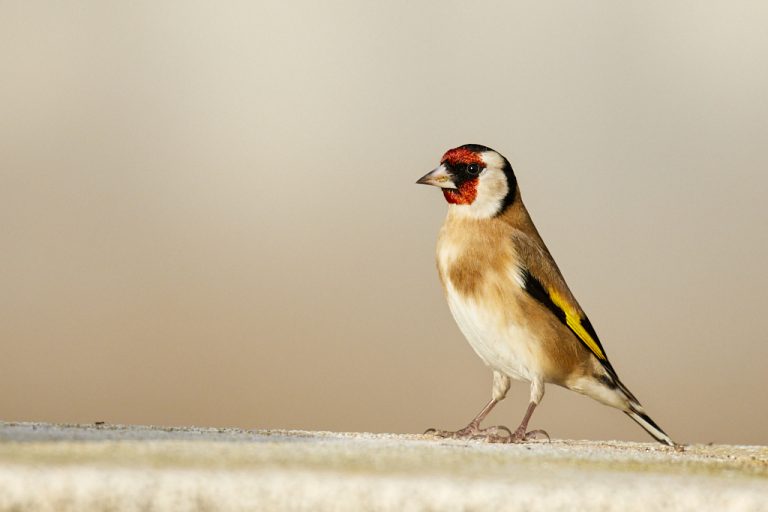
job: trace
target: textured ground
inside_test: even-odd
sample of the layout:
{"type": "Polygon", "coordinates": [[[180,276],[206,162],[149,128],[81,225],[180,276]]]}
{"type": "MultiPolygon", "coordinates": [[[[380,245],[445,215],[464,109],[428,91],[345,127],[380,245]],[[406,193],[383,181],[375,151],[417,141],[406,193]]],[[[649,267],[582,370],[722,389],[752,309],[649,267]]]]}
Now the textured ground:
{"type": "Polygon", "coordinates": [[[111,426],[107,425],[73,426],[0,422],[0,511],[229,511],[318,510],[351,511],[384,510],[400,511],[539,510],[662,511],[669,510],[768,511],[768,447],[730,446],[692,446],[680,453],[657,444],[572,441],[535,442],[523,445],[501,445],[429,439],[421,436],[327,433],[319,432],[111,426]]]}

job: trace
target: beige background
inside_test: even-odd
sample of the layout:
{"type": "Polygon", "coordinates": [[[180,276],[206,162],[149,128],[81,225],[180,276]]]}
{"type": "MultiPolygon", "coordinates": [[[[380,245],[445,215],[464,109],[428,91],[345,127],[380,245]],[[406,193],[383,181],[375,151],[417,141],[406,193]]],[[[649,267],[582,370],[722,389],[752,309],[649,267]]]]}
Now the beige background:
{"type": "MultiPolygon", "coordinates": [[[[490,145],[510,157],[527,205],[576,295],[587,310],[620,374],[660,424],[677,440],[768,444],[766,307],[768,303],[768,146],[768,8],[764,2],[322,2],[0,2],[0,419],[70,422],[108,422],[414,432],[433,426],[458,429],[468,421],[489,396],[491,377],[455,327],[442,297],[433,262],[435,237],[446,208],[439,191],[413,184],[449,148],[468,142],[490,145]]],[[[531,425],[558,437],[650,439],[623,414],[551,386],[531,425]]],[[[515,426],[523,413],[528,387],[519,383],[491,420],[515,426]]]]}

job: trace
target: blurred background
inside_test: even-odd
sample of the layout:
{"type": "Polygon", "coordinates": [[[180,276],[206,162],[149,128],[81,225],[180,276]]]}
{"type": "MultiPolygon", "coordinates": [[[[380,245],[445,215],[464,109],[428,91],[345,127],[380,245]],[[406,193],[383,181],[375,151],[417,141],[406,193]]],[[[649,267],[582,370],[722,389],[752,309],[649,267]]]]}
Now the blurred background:
{"type": "MultiPolygon", "coordinates": [[[[0,420],[131,423],[404,432],[463,427],[490,397],[491,375],[463,338],[450,316],[435,270],[434,244],[447,207],[439,190],[413,184],[451,147],[475,142],[496,148],[513,162],[527,207],[622,377],[660,424],[679,442],[768,443],[766,308],[768,304],[768,5],[763,2],[602,2],[110,2],[0,1],[0,420]]],[[[559,438],[651,440],[623,414],[551,385],[531,424],[559,438]]],[[[528,384],[518,383],[487,421],[517,426],[528,400],[528,384]]]]}

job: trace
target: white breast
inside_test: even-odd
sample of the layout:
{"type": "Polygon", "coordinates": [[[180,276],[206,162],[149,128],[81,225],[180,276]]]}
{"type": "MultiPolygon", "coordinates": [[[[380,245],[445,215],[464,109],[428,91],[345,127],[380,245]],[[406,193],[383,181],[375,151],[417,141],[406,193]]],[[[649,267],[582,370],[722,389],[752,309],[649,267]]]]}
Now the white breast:
{"type": "Polygon", "coordinates": [[[449,307],[461,331],[477,354],[488,366],[515,379],[528,381],[537,380],[541,374],[533,351],[538,344],[530,331],[520,322],[516,322],[502,311],[496,311],[479,301],[459,294],[446,277],[445,282],[449,307]]]}

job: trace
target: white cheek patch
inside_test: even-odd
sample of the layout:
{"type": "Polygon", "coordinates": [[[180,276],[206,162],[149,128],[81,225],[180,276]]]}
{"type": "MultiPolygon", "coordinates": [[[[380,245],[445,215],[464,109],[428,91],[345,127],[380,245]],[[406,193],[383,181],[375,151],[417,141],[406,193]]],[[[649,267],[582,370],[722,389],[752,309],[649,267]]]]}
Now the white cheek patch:
{"type": "Polygon", "coordinates": [[[478,176],[477,194],[475,199],[471,204],[465,205],[450,205],[457,215],[478,219],[489,218],[497,214],[509,190],[506,177],[500,167],[490,165],[478,176]]]}

